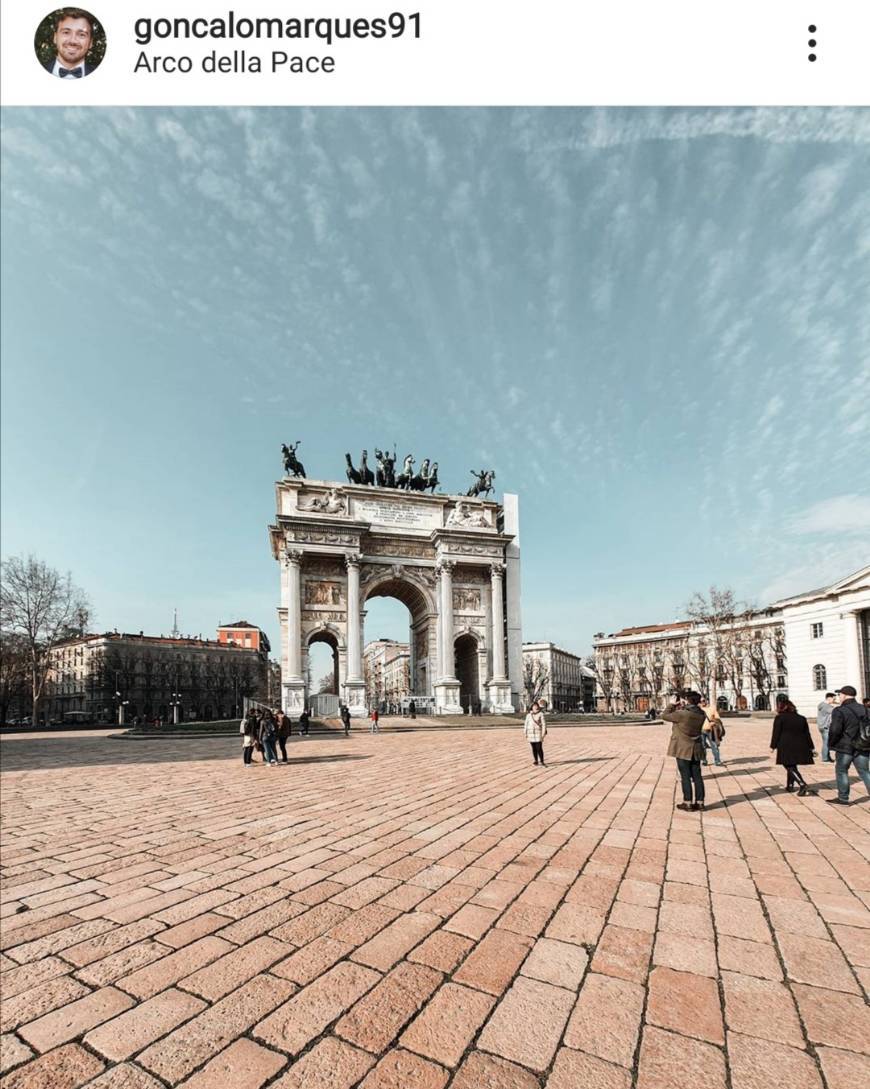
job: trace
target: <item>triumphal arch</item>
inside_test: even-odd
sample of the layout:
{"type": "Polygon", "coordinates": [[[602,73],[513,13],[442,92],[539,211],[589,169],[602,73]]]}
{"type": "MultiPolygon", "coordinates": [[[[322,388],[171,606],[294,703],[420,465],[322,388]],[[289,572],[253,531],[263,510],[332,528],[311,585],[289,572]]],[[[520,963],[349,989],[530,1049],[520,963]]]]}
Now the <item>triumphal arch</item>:
{"type": "Polygon", "coordinates": [[[519,706],[522,687],[518,497],[506,494],[501,503],[483,498],[412,492],[390,487],[313,480],[287,476],[277,482],[277,518],[270,528],[271,552],[280,565],[280,607],[282,694],[285,711],[298,713],[308,702],[308,650],[314,642],[326,642],[333,648],[338,693],[355,715],[367,710],[363,662],[365,604],[371,597],[388,596],[403,601],[410,612],[410,695],[429,698],[437,713],[460,713],[469,706],[506,714],[519,706]]]}

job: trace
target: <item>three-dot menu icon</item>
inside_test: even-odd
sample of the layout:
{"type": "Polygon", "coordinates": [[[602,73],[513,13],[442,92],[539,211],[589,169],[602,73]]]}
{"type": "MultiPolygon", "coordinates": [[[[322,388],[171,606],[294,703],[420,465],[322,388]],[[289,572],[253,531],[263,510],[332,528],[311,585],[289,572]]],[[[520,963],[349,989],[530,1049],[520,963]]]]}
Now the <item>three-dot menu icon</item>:
{"type": "Polygon", "coordinates": [[[817,59],[817,53],[814,51],[817,45],[817,41],[814,36],[817,31],[816,25],[812,24],[808,26],[808,32],[812,35],[808,41],[808,45],[812,51],[808,55],[808,60],[814,63],[817,59]]]}

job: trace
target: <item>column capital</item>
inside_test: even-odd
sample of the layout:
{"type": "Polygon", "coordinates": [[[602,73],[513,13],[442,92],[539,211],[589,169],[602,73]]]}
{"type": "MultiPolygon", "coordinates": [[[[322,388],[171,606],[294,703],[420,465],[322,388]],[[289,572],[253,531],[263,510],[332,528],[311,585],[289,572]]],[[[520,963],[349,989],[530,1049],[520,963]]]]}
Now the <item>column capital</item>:
{"type": "Polygon", "coordinates": [[[490,565],[491,577],[494,578],[503,578],[506,570],[506,565],[501,562],[495,562],[490,565]]]}
{"type": "Polygon", "coordinates": [[[436,574],[441,575],[445,573],[451,576],[456,566],[456,561],[449,559],[441,559],[436,565],[436,574]]]}
{"type": "Polygon", "coordinates": [[[284,558],[286,563],[296,566],[300,565],[304,555],[303,549],[288,548],[285,549],[284,558]]]}
{"type": "Polygon", "coordinates": [[[353,568],[351,567],[359,568],[362,557],[359,552],[352,552],[344,554],[344,562],[348,569],[353,568]]]}

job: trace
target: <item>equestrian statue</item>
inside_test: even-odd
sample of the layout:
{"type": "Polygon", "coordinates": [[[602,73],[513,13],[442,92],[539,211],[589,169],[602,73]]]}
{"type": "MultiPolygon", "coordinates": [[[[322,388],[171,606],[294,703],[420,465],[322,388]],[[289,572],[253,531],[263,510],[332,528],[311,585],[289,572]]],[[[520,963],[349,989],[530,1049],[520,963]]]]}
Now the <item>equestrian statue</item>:
{"type": "Polygon", "coordinates": [[[305,468],[296,456],[296,451],[302,440],[298,441],[289,445],[282,443],[282,448],[285,477],[291,474],[295,477],[305,478],[305,468]]]}

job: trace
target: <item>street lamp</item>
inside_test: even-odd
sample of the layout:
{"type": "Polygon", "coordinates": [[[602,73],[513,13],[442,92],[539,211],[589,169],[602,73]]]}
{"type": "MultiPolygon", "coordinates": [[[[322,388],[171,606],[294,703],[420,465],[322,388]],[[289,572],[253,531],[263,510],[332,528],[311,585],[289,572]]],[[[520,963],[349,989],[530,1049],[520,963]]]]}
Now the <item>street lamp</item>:
{"type": "Polygon", "coordinates": [[[115,697],[117,701],[118,726],[124,725],[124,707],[130,702],[122,699],[120,688],[120,670],[115,670],[115,697]]]}
{"type": "Polygon", "coordinates": [[[173,724],[178,724],[179,720],[179,709],[181,698],[181,693],[176,691],[171,692],[173,712],[173,724]]]}

